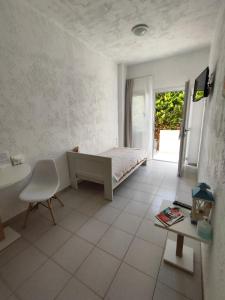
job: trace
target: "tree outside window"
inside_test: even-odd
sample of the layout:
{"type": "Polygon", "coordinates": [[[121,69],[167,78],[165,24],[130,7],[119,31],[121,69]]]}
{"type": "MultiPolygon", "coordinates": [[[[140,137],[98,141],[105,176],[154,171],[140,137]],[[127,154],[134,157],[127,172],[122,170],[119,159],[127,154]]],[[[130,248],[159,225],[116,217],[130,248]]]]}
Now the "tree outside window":
{"type": "Polygon", "coordinates": [[[157,142],[157,151],[159,148],[160,130],[166,130],[164,129],[175,130],[180,130],[180,127],[182,119],[182,114],[184,99],[184,91],[171,91],[167,92],[161,92],[156,94],[155,109],[155,138],[157,142]]]}

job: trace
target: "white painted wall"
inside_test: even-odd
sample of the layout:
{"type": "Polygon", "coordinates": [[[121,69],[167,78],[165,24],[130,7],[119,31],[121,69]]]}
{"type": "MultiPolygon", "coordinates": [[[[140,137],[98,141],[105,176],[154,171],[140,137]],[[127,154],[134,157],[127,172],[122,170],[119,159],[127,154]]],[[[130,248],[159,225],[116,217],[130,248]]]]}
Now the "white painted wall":
{"type": "MultiPolygon", "coordinates": [[[[54,23],[44,17],[22,0],[0,1],[0,132],[0,151],[7,150],[12,154],[23,153],[29,163],[34,164],[37,159],[48,157],[57,158],[57,163],[60,173],[61,189],[69,184],[69,180],[65,152],[76,145],[80,146],[81,151],[91,153],[97,153],[116,145],[118,137],[117,65],[100,54],[94,52],[54,23]]],[[[17,197],[24,183],[0,192],[0,214],[4,221],[23,210],[24,206],[19,201],[17,197]]]]}
{"type": "Polygon", "coordinates": [[[143,63],[139,64],[129,65],[127,68],[127,78],[132,78],[149,75],[153,75],[154,88],[155,90],[162,89],[166,89],[176,87],[183,87],[185,82],[189,79],[193,82],[196,77],[208,63],[209,53],[209,48],[204,48],[204,49],[174,56],[158,60],[143,63]]]}
{"type": "Polygon", "coordinates": [[[198,179],[208,183],[214,191],[215,197],[215,208],[212,225],[213,225],[213,241],[211,245],[203,245],[202,253],[203,261],[203,275],[205,291],[205,300],[220,300],[225,299],[225,211],[225,90],[225,29],[225,4],[220,10],[221,13],[219,18],[211,51],[209,64],[211,71],[216,71],[216,77],[213,94],[209,96],[205,103],[205,113],[201,149],[200,155],[199,174],[198,179]]]}
{"type": "MultiPolygon", "coordinates": [[[[209,48],[205,48],[200,50],[167,58],[139,64],[131,65],[127,67],[127,78],[133,78],[152,75],[153,79],[153,89],[156,91],[167,90],[179,88],[184,88],[185,81],[190,79],[191,83],[191,88],[193,88],[194,80],[208,64],[209,52],[209,48]]],[[[198,153],[201,130],[202,117],[204,105],[202,101],[198,103],[191,103],[191,111],[189,123],[189,126],[191,130],[189,134],[189,145],[187,153],[187,159],[188,163],[198,163],[198,153]]]]}

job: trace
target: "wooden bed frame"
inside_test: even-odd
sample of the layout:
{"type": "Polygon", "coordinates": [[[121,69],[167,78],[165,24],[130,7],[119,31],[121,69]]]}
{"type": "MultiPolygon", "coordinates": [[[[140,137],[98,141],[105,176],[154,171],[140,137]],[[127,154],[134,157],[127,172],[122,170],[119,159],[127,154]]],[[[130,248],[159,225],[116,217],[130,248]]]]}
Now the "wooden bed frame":
{"type": "Polygon", "coordinates": [[[92,155],[80,153],[69,151],[67,154],[71,184],[75,189],[78,189],[78,180],[85,180],[102,184],[104,185],[104,198],[113,201],[113,190],[128,177],[137,169],[142,165],[147,165],[147,159],[143,160],[132,169],[125,175],[124,175],[120,181],[114,183],[112,173],[112,158],[108,157],[105,157],[97,155],[92,155]]]}

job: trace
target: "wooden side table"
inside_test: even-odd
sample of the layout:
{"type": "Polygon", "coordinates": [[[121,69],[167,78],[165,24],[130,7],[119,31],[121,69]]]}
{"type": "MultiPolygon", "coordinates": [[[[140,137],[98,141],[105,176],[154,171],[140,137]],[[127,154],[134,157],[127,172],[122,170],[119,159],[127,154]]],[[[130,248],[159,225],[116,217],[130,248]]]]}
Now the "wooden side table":
{"type": "MultiPolygon", "coordinates": [[[[177,234],[177,240],[176,242],[170,239],[167,239],[166,246],[164,254],[164,262],[171,264],[176,267],[193,274],[194,272],[194,252],[193,248],[184,245],[184,238],[185,236],[192,239],[202,242],[206,243],[210,243],[210,241],[202,239],[197,233],[197,226],[192,224],[191,223],[189,213],[190,215],[190,211],[182,208],[182,210],[185,216],[185,219],[171,226],[166,226],[162,223],[156,219],[154,225],[177,234]]],[[[168,202],[163,202],[160,211],[168,207],[168,202]]]]}
{"type": "MultiPolygon", "coordinates": [[[[9,166],[2,168],[0,168],[0,190],[2,190],[22,181],[24,179],[31,173],[31,167],[27,164],[20,164],[22,165],[13,166],[9,166]]],[[[0,218],[0,251],[7,247],[13,242],[19,238],[20,236],[19,234],[9,227],[4,228],[0,218]]]]}

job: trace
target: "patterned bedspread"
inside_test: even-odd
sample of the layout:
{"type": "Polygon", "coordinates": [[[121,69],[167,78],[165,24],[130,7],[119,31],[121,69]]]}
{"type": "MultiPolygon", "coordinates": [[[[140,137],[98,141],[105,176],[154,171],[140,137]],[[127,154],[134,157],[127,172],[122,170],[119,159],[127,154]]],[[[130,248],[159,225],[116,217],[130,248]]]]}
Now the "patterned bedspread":
{"type": "Polygon", "coordinates": [[[142,161],[146,159],[147,159],[147,153],[145,150],[134,148],[118,147],[120,148],[113,148],[98,155],[106,157],[111,157],[112,159],[112,171],[114,179],[118,182],[124,176],[128,173],[138,164],[142,161]]]}

